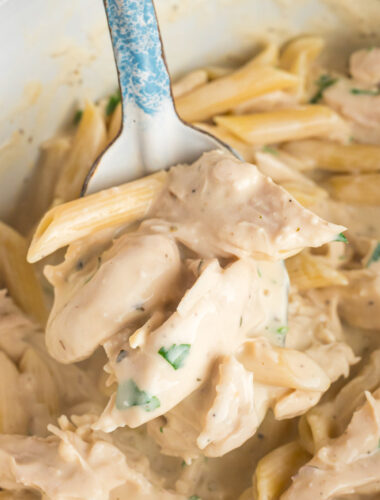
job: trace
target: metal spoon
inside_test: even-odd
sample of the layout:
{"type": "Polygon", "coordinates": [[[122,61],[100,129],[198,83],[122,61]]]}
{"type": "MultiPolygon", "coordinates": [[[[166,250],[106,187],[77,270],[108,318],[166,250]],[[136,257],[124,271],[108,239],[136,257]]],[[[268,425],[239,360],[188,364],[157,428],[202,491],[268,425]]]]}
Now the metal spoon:
{"type": "Polygon", "coordinates": [[[101,155],[91,169],[83,187],[82,194],[87,194],[121,184],[155,171],[167,168],[180,163],[191,163],[200,157],[203,152],[215,149],[225,149],[232,151],[230,147],[210,135],[184,123],[177,114],[172,97],[170,79],[166,64],[155,11],[152,0],[104,0],[117,68],[121,94],[123,115],[121,131],[116,139],[101,155]]]}
{"type": "MultiPolygon", "coordinates": [[[[116,186],[158,170],[165,169],[180,163],[191,163],[199,158],[203,152],[218,149],[228,150],[241,160],[239,155],[226,144],[212,136],[185,123],[178,116],[174,105],[169,74],[166,64],[155,11],[152,0],[104,0],[118,73],[123,111],[121,131],[112,144],[105,150],[92,167],[83,186],[82,195],[93,193],[111,187],[116,186]]],[[[272,327],[271,338],[275,335],[274,342],[280,342],[276,337],[276,323],[286,324],[287,310],[288,280],[285,265],[280,266],[267,262],[268,271],[272,272],[282,285],[282,302],[277,309],[278,313],[272,327]]]]}

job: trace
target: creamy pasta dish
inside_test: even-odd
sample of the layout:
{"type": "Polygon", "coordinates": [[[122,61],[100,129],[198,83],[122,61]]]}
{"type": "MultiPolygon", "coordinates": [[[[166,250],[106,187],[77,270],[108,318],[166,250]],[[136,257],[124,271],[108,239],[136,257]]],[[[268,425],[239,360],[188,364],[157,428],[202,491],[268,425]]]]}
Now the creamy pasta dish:
{"type": "Polygon", "coordinates": [[[42,144],[40,161],[9,225],[0,221],[0,499],[89,500],[244,500],[377,499],[380,494],[380,197],[380,48],[368,47],[351,54],[345,75],[322,65],[320,57],[325,42],[319,37],[302,36],[281,46],[268,44],[253,59],[237,69],[224,66],[199,68],[173,84],[173,92],[179,117],[227,142],[245,161],[221,150],[207,152],[192,165],[181,165],[81,198],[80,193],[85,177],[98,154],[117,136],[122,121],[119,93],[96,103],[86,102],[66,132],[42,144]]]}

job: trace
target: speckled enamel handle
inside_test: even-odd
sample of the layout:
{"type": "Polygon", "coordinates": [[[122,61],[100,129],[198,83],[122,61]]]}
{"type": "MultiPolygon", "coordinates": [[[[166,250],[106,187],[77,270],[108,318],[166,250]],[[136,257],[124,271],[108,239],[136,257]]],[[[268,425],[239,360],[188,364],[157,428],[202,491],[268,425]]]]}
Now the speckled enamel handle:
{"type": "Polygon", "coordinates": [[[124,115],[131,103],[135,104],[148,115],[152,115],[161,110],[164,101],[171,100],[170,80],[163,56],[163,51],[154,6],[152,0],[104,0],[105,7],[113,43],[113,48],[118,69],[123,103],[124,115]]]}

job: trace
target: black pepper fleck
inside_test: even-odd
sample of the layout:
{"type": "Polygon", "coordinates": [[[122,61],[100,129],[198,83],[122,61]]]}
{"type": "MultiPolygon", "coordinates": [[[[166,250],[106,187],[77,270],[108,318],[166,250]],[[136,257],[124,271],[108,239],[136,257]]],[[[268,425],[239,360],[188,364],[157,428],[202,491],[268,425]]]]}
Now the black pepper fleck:
{"type": "Polygon", "coordinates": [[[128,352],[126,350],[122,349],[118,354],[117,358],[116,359],[116,363],[119,363],[128,356],[128,352]]]}

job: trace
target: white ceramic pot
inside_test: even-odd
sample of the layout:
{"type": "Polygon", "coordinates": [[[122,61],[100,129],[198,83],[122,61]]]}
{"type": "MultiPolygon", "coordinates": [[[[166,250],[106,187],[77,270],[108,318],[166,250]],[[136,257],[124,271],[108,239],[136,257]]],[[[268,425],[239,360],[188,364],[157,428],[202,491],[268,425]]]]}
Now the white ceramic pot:
{"type": "MultiPolygon", "coordinates": [[[[71,119],[79,102],[86,98],[95,99],[114,91],[117,85],[112,52],[104,14],[102,0],[0,0],[0,217],[6,219],[37,159],[39,144],[51,136],[71,119]]],[[[380,1],[373,0],[155,0],[170,70],[174,76],[195,67],[227,59],[237,62],[254,51],[259,41],[269,37],[282,39],[298,33],[308,32],[325,34],[330,48],[329,54],[340,67],[344,66],[348,52],[354,48],[380,42],[380,1]]]]}

